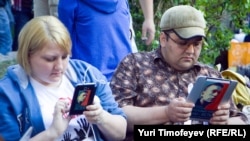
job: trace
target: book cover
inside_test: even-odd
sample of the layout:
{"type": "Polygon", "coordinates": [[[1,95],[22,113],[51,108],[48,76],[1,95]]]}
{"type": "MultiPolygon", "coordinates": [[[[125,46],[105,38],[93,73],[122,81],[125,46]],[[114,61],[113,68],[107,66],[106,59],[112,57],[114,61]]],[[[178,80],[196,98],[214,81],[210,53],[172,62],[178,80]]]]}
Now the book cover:
{"type": "Polygon", "coordinates": [[[212,117],[213,112],[217,110],[218,106],[222,103],[229,101],[235,88],[237,84],[237,81],[227,79],[219,78],[215,78],[204,76],[199,76],[193,86],[187,98],[187,100],[192,102],[196,104],[192,111],[190,119],[192,120],[207,121],[212,117]]]}
{"type": "Polygon", "coordinates": [[[92,104],[92,103],[94,99],[96,88],[95,83],[84,83],[86,84],[78,85],[76,86],[73,97],[70,109],[69,115],[75,115],[82,114],[85,109],[86,111],[86,106],[92,104]]]}

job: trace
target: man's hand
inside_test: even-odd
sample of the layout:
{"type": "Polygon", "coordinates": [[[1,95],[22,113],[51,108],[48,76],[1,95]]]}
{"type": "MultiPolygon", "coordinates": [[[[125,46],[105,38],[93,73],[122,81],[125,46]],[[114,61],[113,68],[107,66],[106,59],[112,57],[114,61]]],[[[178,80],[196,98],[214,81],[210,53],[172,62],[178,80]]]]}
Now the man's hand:
{"type": "Polygon", "coordinates": [[[214,124],[223,125],[228,124],[229,115],[230,111],[229,113],[230,104],[229,103],[225,103],[225,104],[219,106],[217,112],[216,110],[213,114],[213,116],[210,120],[210,124],[214,124]]]}
{"type": "Polygon", "coordinates": [[[167,113],[170,121],[173,122],[184,122],[188,120],[189,120],[189,119],[191,115],[192,108],[194,107],[194,104],[186,101],[184,98],[175,98],[177,99],[173,99],[170,103],[167,108],[167,113]]]}

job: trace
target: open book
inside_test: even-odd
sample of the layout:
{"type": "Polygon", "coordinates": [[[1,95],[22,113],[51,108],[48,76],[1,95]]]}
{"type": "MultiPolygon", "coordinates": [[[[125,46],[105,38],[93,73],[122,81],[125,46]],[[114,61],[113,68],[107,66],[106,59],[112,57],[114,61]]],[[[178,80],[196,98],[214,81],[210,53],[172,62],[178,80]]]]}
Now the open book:
{"type": "Polygon", "coordinates": [[[192,102],[195,103],[195,107],[193,108],[192,113],[190,119],[192,120],[207,121],[211,118],[214,111],[217,110],[218,106],[223,103],[229,101],[235,88],[237,84],[237,81],[233,80],[226,79],[220,78],[215,78],[204,76],[199,76],[193,86],[187,98],[187,100],[192,102]]]}

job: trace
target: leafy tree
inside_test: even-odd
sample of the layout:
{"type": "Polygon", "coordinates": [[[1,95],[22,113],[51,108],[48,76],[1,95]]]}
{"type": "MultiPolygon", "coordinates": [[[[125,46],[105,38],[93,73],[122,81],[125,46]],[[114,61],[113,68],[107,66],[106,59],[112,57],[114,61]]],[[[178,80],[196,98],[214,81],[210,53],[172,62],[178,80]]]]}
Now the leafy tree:
{"type": "Polygon", "coordinates": [[[165,10],[173,6],[177,5],[186,4],[191,5],[195,7],[203,12],[206,20],[207,21],[206,38],[201,54],[200,61],[206,63],[213,65],[215,58],[219,55],[221,50],[228,50],[230,41],[233,37],[234,33],[236,29],[242,29],[245,33],[249,33],[249,25],[243,23],[250,12],[250,0],[154,0],[154,19],[156,26],[156,33],[154,42],[149,46],[147,46],[141,42],[141,27],[143,20],[143,15],[138,0],[131,0],[129,2],[133,19],[133,24],[136,35],[136,43],[139,50],[142,51],[146,50],[147,51],[157,48],[159,44],[158,40],[160,32],[159,25],[161,16],[165,10]]]}

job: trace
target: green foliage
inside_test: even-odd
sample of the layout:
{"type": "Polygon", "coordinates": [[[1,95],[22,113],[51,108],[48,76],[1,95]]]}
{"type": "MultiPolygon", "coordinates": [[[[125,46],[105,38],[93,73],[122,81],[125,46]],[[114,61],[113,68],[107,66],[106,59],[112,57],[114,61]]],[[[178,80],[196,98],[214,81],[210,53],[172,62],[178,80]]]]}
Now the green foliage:
{"type": "Polygon", "coordinates": [[[4,61],[0,61],[0,80],[6,72],[8,66],[15,64],[16,64],[16,60],[8,60],[4,61]]]}
{"type": "Polygon", "coordinates": [[[140,51],[146,50],[149,51],[158,47],[159,45],[158,39],[160,32],[159,25],[161,16],[164,12],[164,11],[173,6],[176,5],[186,4],[191,5],[203,11],[205,18],[207,22],[206,36],[206,40],[204,44],[203,49],[201,53],[200,61],[209,64],[213,65],[215,58],[220,54],[220,50],[224,50],[228,49],[230,40],[231,40],[236,29],[242,29],[246,33],[250,33],[249,25],[244,24],[244,20],[246,19],[246,15],[250,13],[250,0],[238,0],[240,1],[234,0],[154,0],[154,19],[156,27],[156,31],[155,40],[150,46],[147,46],[141,42],[141,28],[143,20],[144,20],[140,5],[138,0],[131,0],[130,3],[131,12],[133,19],[133,24],[136,35],[136,42],[137,46],[140,51]]]}

